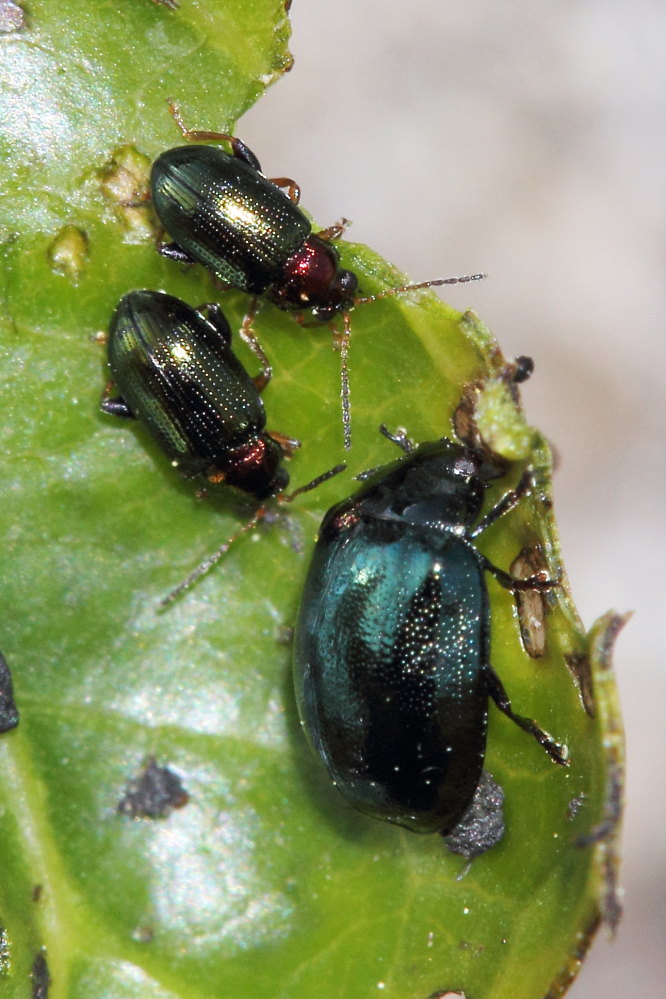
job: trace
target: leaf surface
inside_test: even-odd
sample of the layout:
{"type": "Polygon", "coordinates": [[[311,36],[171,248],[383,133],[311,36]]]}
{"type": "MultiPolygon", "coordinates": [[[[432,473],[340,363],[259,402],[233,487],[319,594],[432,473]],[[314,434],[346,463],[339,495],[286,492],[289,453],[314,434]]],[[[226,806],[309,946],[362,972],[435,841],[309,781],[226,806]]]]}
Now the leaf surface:
{"type": "MultiPolygon", "coordinates": [[[[3,425],[3,650],[12,669],[21,725],[0,737],[0,995],[15,999],[35,995],[45,955],[52,999],[205,999],[225,997],[421,999],[453,989],[472,999],[539,999],[564,987],[601,909],[611,912],[614,862],[608,839],[576,845],[605,821],[612,828],[619,798],[621,741],[608,666],[609,620],[587,641],[563,584],[546,598],[547,653],[533,660],[522,649],[516,601],[491,580],[493,662],[519,712],[533,717],[570,747],[571,766],[557,768],[534,741],[491,707],[487,765],[505,791],[507,832],[499,845],[466,867],[436,836],[419,836],[369,820],[346,805],[306,746],[294,709],[289,637],[319,520],[329,505],[355,488],[352,475],[397,457],[376,428],[405,426],[416,441],[448,435],[465,383],[483,380],[484,435],[517,460],[512,485],[528,460],[534,464],[540,488],[484,536],[480,546],[494,563],[507,569],[521,549],[540,543],[551,572],[561,567],[550,507],[550,457],[546,444],[502,394],[500,349],[479,322],[421,293],[362,306],[354,313],[350,356],[354,444],[347,473],[296,500],[287,513],[236,544],[222,563],[164,614],[158,601],[251,514],[252,505],[222,492],[201,499],[136,427],[98,412],[107,373],[104,349],[92,337],[105,328],[118,298],[133,287],[162,288],[195,304],[219,297],[235,329],[248,303],[241,293],[219,293],[209,275],[165,261],[153,250],[154,221],[141,194],[147,168],[159,151],[182,141],[165,107],[172,96],[195,127],[228,129],[289,62],[283,0],[184,0],[177,10],[145,0],[121,3],[33,0],[21,27],[0,37],[0,340],[3,425]],[[132,818],[117,806],[150,758],[179,776],[189,801],[162,818],[132,818]],[[586,713],[579,689],[590,668],[596,680],[597,714],[586,713]],[[615,770],[602,740],[615,732],[615,770]]],[[[328,329],[302,329],[290,317],[264,305],[256,329],[277,373],[264,394],[270,426],[304,441],[289,467],[294,487],[344,459],[339,411],[339,360],[328,329]]],[[[341,253],[367,295],[400,282],[401,277],[365,247],[342,242],[341,253]]],[[[270,176],[281,173],[268,149],[256,151],[270,176]]],[[[252,372],[257,364],[241,345],[238,352],[252,372]]],[[[488,504],[508,486],[494,486],[488,504]]]]}

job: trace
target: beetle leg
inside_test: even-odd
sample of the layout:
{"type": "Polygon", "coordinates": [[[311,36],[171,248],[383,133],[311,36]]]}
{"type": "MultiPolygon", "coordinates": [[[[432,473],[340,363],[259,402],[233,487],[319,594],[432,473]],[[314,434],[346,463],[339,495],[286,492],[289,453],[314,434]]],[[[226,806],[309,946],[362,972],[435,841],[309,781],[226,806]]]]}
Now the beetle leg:
{"type": "Polygon", "coordinates": [[[158,241],[156,245],[157,251],[162,256],[173,261],[190,265],[197,262],[194,258],[183,249],[176,242],[167,243],[158,241]]]}
{"type": "MultiPolygon", "coordinates": [[[[111,398],[110,394],[114,384],[113,380],[109,380],[104,389],[100,402],[100,408],[104,413],[126,419],[133,419],[134,415],[130,408],[122,397],[111,398]]],[[[106,342],[106,336],[105,336],[102,342],[106,342]]]]}
{"type": "Polygon", "coordinates": [[[226,140],[230,143],[234,157],[239,159],[244,162],[257,172],[262,173],[260,164],[258,159],[251,149],[241,140],[237,137],[219,133],[204,133],[208,138],[218,141],[226,140]]]}
{"type": "Polygon", "coordinates": [[[530,492],[533,486],[533,471],[531,467],[525,470],[515,488],[505,493],[495,506],[487,513],[469,534],[470,538],[475,538],[502,516],[514,508],[524,496],[530,492]]]}
{"type": "Polygon", "coordinates": [[[300,440],[283,434],[277,431],[266,430],[267,435],[277,442],[280,446],[286,458],[287,457],[292,457],[294,451],[302,446],[300,440]]]}
{"type": "Polygon", "coordinates": [[[254,153],[238,138],[227,133],[204,130],[192,130],[186,127],[181,116],[179,106],[172,100],[168,101],[169,112],[183,135],[189,141],[200,142],[213,141],[220,142],[227,141],[231,146],[233,155],[246,163],[261,174],[261,168],[258,160],[254,153]]]}
{"type": "Polygon", "coordinates": [[[205,303],[197,307],[197,311],[205,318],[214,329],[225,347],[230,347],[232,338],[229,324],[219,304],[217,303],[205,303]]]}
{"type": "Polygon", "coordinates": [[[253,381],[258,393],[262,392],[271,379],[272,375],[272,367],[253,329],[253,323],[259,308],[259,299],[255,296],[251,301],[247,312],[244,318],[239,332],[242,339],[258,359],[261,365],[261,372],[254,377],[253,381]]]}
{"type": "Polygon", "coordinates": [[[100,408],[105,414],[116,416],[127,419],[133,419],[134,415],[122,397],[110,398],[105,395],[100,402],[100,408]]]}
{"type": "Polygon", "coordinates": [[[182,263],[190,265],[196,263],[196,260],[175,242],[165,242],[163,237],[165,233],[164,227],[160,226],[156,232],[155,243],[157,251],[163,257],[182,263]]]}
{"type": "Polygon", "coordinates": [[[499,584],[511,592],[535,590],[542,591],[552,589],[560,585],[561,579],[548,577],[546,569],[538,570],[529,578],[518,578],[496,566],[484,556],[479,555],[484,569],[492,574],[499,584]]]}
{"type": "Polygon", "coordinates": [[[316,234],[319,238],[328,241],[340,238],[344,232],[352,223],[351,221],[343,217],[340,221],[322,230],[319,230],[316,234]]]}
{"type": "Polygon", "coordinates": [[[280,188],[287,188],[288,196],[293,203],[297,205],[300,201],[301,191],[300,186],[293,179],[285,177],[279,177],[277,178],[268,178],[274,185],[280,188]]]}
{"type": "Polygon", "coordinates": [[[508,696],[500,679],[489,663],[485,665],[485,674],[488,692],[499,709],[522,729],[532,735],[543,747],[554,761],[561,765],[568,765],[568,749],[566,745],[559,743],[545,731],[532,719],[514,713],[508,696]]]}

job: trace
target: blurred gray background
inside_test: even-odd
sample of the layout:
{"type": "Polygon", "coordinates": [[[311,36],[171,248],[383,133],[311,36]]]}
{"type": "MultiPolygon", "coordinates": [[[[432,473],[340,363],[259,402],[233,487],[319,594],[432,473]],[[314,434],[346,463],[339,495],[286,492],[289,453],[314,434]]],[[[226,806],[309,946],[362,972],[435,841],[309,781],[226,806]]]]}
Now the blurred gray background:
{"type": "Polygon", "coordinates": [[[662,630],[665,623],[666,415],[665,279],[666,7],[662,0],[503,0],[294,0],[292,9],[294,68],[242,121],[237,131],[259,155],[269,175],[288,174],[302,183],[304,204],[323,225],[345,216],[355,221],[349,238],[369,244],[416,279],[486,270],[490,279],[479,285],[448,289],[446,299],[459,308],[473,307],[497,335],[507,356],[525,352],[536,359],[536,375],[522,392],[529,416],[550,438],[562,458],[555,482],[556,512],[574,595],[586,626],[608,608],[636,611],[616,647],[616,669],[623,698],[629,750],[624,879],[626,914],[614,943],[602,931],[571,993],[572,999],[663,996],[666,978],[666,867],[663,745],[666,740],[666,682],[662,630]]]}

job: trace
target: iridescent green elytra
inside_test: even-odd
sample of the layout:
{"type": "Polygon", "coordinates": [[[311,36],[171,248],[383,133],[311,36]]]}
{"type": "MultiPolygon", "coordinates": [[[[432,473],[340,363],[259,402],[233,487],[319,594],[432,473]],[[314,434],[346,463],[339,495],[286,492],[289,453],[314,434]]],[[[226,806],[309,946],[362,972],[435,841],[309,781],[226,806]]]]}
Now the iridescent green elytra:
{"type": "Polygon", "coordinates": [[[256,385],[230,349],[230,329],[218,306],[206,306],[206,316],[175,297],[157,291],[137,290],[123,296],[111,320],[108,343],[110,369],[122,399],[106,399],[101,406],[106,412],[139,418],[170,460],[186,476],[202,475],[211,482],[229,484],[262,499],[285,487],[289,476],[281,464],[284,455],[281,445],[265,432],[265,413],[256,385]]]}

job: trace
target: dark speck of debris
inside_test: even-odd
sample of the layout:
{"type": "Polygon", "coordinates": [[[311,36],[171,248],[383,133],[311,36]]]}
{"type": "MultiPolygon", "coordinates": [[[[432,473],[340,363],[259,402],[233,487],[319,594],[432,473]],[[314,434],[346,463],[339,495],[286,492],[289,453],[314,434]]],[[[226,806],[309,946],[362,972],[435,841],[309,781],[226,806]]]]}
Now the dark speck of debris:
{"type": "Polygon", "coordinates": [[[150,926],[146,926],[142,925],[133,930],[131,935],[133,940],[144,944],[151,943],[154,938],[154,929],[150,926]]]}
{"type": "Polygon", "coordinates": [[[31,973],[32,983],[32,990],[31,995],[32,999],[47,999],[50,982],[51,980],[49,974],[45,952],[42,948],[37,954],[34,960],[31,973]]]}
{"type": "Polygon", "coordinates": [[[278,629],[276,636],[276,641],[278,645],[291,646],[293,640],[294,630],[292,626],[284,625],[278,629]]]}
{"type": "Polygon", "coordinates": [[[0,652],[0,733],[6,732],[16,727],[19,722],[19,713],[14,701],[11,674],[7,663],[0,652]]]}
{"type": "Polygon", "coordinates": [[[173,809],[183,807],[189,801],[189,796],[183,785],[179,776],[167,768],[158,766],[155,758],[151,757],[139,776],[129,781],[126,791],[117,806],[117,811],[132,818],[166,818],[173,809]]]}
{"type": "Polygon", "coordinates": [[[451,832],[443,837],[447,847],[450,851],[470,860],[494,846],[502,839],[505,829],[503,809],[504,793],[491,774],[484,770],[471,803],[460,821],[451,832]]]}

